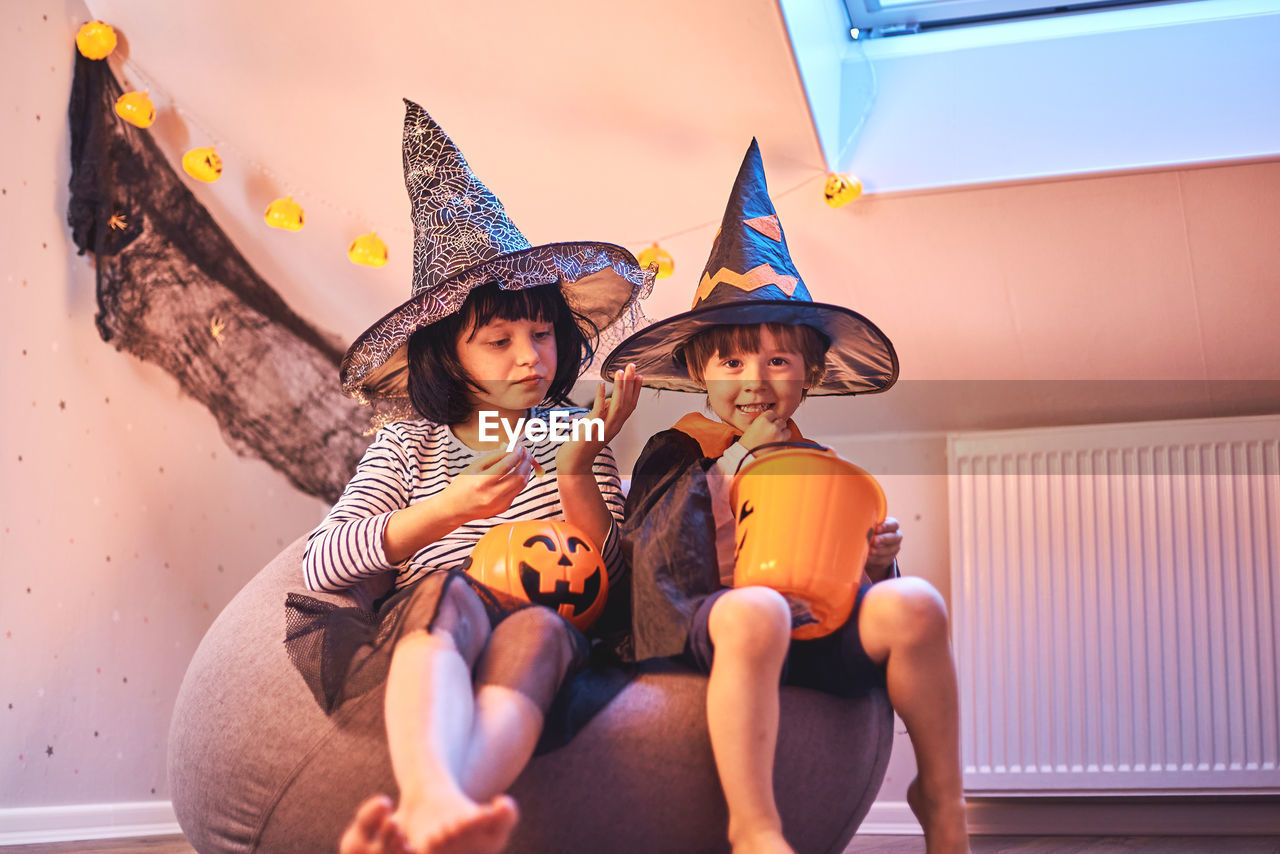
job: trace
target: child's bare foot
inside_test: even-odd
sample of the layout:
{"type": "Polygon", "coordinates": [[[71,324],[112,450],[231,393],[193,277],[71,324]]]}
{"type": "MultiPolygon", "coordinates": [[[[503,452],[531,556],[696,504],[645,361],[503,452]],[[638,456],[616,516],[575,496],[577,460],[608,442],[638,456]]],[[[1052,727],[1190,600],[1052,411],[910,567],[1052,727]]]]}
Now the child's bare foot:
{"type": "Polygon", "coordinates": [[[391,799],[384,795],[374,795],[364,801],[358,808],[354,818],[341,839],[339,850],[340,854],[410,854],[407,842],[394,815],[391,799]]]}
{"type": "Polygon", "coordinates": [[[453,810],[442,810],[439,803],[403,814],[402,820],[414,854],[498,854],[503,851],[518,820],[518,810],[513,799],[505,795],[500,795],[487,803],[479,804],[464,800],[460,801],[453,810]]]}
{"type": "Polygon", "coordinates": [[[737,834],[732,841],[732,854],[794,854],[794,850],[788,844],[780,831],[769,828],[754,832],[737,834]]]}
{"type": "Polygon", "coordinates": [[[934,799],[925,792],[918,777],[908,785],[907,798],[910,807],[923,828],[927,854],[970,854],[963,796],[952,799],[934,799]]]}

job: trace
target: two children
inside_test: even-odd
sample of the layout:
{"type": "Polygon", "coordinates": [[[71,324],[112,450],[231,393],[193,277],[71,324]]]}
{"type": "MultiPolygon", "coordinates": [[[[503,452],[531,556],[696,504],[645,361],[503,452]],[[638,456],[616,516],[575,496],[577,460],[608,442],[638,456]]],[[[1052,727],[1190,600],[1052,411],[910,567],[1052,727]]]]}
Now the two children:
{"type": "Polygon", "coordinates": [[[649,326],[617,347],[604,366],[635,362],[650,387],[704,392],[718,422],[694,413],[649,440],[636,465],[627,504],[624,544],[634,575],[633,622],[637,657],[678,656],[709,675],[707,714],[713,752],[729,811],[729,838],[735,852],[788,850],[772,790],[774,748],[778,739],[779,681],[852,697],[880,682],[910,731],[919,773],[907,796],[925,831],[928,854],[968,851],[958,740],[958,700],[944,605],[938,593],[923,580],[897,577],[895,558],[902,539],[895,519],[876,528],[865,570],[869,582],[860,589],[851,618],[833,634],[813,640],[792,641],[793,617],[803,619],[803,606],[766,587],[733,588],[735,520],[728,499],[729,479],[748,456],[776,451],[770,444],[802,439],[791,417],[808,394],[847,394],[883,391],[897,379],[897,359],[887,338],[868,320],[844,307],[814,303],[794,267],[767,191],[757,145],[752,141],[690,311],[649,326]]]}
{"type": "Polygon", "coordinates": [[[405,129],[405,165],[416,225],[414,296],[358,339],[342,364],[343,386],[353,397],[409,399],[423,420],[393,424],[380,432],[343,496],[309,541],[305,569],[309,585],[319,589],[363,588],[373,579],[393,579],[395,591],[380,600],[373,620],[300,597],[290,598],[290,652],[321,703],[330,710],[385,677],[388,743],[401,800],[373,796],[361,806],[339,845],[342,854],[503,851],[517,819],[516,805],[503,794],[535,750],[549,708],[583,662],[588,640],[547,608],[516,606],[457,572],[483,531],[505,520],[563,517],[584,529],[604,556],[613,588],[624,582],[624,550],[633,569],[633,627],[636,658],[679,655],[709,674],[708,720],[715,759],[729,807],[729,837],[735,851],[789,851],[771,790],[780,680],[852,696],[880,681],[911,732],[920,772],[908,791],[931,853],[967,851],[959,762],[956,687],[941,598],[926,582],[897,577],[898,524],[889,518],[877,529],[865,570],[869,578],[846,625],[817,641],[792,641],[793,605],[768,587],[732,588],[734,541],[727,482],[740,462],[771,443],[801,438],[791,417],[807,394],[879,392],[897,380],[897,362],[890,343],[868,320],[842,307],[813,303],[789,258],[753,141],[691,311],[648,328],[613,351],[602,371],[617,381],[610,401],[599,391],[590,415],[605,420],[604,441],[545,442],[506,453],[481,440],[480,411],[495,411],[512,422],[564,397],[590,353],[591,338],[642,297],[651,282],[626,251],[599,243],[529,247],[437,126],[411,103],[405,129]],[[719,422],[694,414],[650,440],[636,467],[623,535],[619,484],[608,442],[632,412],[641,385],[705,392],[719,422]],[[480,217],[483,241],[456,241],[456,220],[480,217]],[[594,316],[583,318],[573,306],[594,306],[594,316]],[[574,292],[590,276],[590,295],[574,292]]]}

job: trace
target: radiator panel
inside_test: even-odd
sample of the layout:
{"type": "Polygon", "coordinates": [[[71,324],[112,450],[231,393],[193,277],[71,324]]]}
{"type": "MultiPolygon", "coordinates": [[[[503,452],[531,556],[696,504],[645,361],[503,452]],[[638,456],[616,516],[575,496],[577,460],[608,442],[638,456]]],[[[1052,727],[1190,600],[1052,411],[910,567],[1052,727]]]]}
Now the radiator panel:
{"type": "Polygon", "coordinates": [[[1280,599],[1280,418],[1269,417],[956,435],[949,442],[951,504],[952,618],[961,691],[962,751],[967,791],[978,793],[1279,791],[1280,660],[1276,625],[1280,599]]]}

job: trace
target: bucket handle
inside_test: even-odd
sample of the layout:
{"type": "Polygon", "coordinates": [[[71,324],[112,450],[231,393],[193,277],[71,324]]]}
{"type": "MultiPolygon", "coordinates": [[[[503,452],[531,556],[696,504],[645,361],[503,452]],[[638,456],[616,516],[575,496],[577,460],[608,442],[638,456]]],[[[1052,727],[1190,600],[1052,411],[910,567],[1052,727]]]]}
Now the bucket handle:
{"type": "Polygon", "coordinates": [[[753,457],[757,451],[767,448],[804,448],[827,452],[832,449],[812,441],[805,440],[801,441],[783,441],[764,443],[750,450],[739,462],[734,471],[734,476],[736,476],[749,456],[753,457]]]}

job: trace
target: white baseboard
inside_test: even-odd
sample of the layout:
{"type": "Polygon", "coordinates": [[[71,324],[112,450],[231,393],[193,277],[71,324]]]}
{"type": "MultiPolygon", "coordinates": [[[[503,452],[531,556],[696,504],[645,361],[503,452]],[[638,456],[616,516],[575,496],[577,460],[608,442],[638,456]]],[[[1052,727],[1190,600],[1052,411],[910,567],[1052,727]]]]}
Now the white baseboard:
{"type": "Polygon", "coordinates": [[[860,835],[922,835],[922,829],[906,801],[876,801],[872,805],[866,817],[856,832],[860,835]]]}
{"type": "Polygon", "coordinates": [[[968,799],[967,814],[969,829],[973,834],[1050,836],[1055,835],[1225,836],[1244,835],[1274,835],[1280,832],[1280,810],[1275,797],[1227,798],[1205,794],[1193,796],[1163,796],[1159,798],[1132,798],[1099,796],[1074,798],[968,799]]]}
{"type": "Polygon", "coordinates": [[[171,802],[152,801],[39,807],[0,808],[0,846],[126,837],[148,837],[181,834],[171,802]]]}
{"type": "MultiPolygon", "coordinates": [[[[1022,835],[1041,836],[1072,835],[1219,836],[1280,834],[1280,801],[1273,797],[1229,800],[1203,796],[1155,799],[1087,798],[1042,798],[968,799],[967,813],[969,829],[975,835],[1022,835]]],[[[905,801],[876,801],[858,830],[858,835],[922,835],[921,828],[905,801]]]]}
{"type": "MultiPolygon", "coordinates": [[[[971,800],[968,808],[970,832],[980,834],[1047,836],[1065,834],[1106,835],[1110,834],[1143,835],[1265,835],[1280,833],[1280,813],[1273,798],[1249,802],[1216,802],[1211,799],[1187,799],[1177,803],[1129,803],[1099,799],[1063,800],[1007,799],[999,801],[971,800]]],[[[166,836],[182,834],[170,802],[164,801],[38,807],[0,808],[0,847],[27,844],[113,838],[166,836]]],[[[922,830],[905,801],[876,801],[859,828],[858,835],[922,835],[922,830]]]]}

